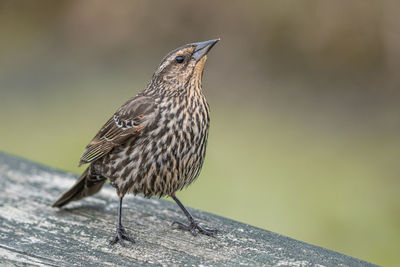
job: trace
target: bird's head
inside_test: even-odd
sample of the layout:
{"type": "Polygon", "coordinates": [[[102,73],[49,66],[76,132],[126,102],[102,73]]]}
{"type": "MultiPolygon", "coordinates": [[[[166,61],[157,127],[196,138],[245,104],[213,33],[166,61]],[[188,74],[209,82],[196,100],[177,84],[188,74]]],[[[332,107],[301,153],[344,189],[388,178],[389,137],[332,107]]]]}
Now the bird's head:
{"type": "Polygon", "coordinates": [[[203,72],[205,63],[207,59],[207,54],[210,50],[220,39],[209,40],[209,41],[187,44],[168,53],[164,59],[161,62],[153,76],[153,81],[167,86],[168,90],[183,90],[189,85],[194,83],[198,84],[201,83],[202,74],[203,72]]]}

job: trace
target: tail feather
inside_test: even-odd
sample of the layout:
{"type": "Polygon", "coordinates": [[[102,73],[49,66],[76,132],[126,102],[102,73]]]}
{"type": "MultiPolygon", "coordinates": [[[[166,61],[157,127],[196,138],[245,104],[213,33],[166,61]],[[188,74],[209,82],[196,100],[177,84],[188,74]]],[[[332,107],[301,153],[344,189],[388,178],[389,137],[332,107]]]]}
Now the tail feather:
{"type": "Polygon", "coordinates": [[[77,181],[73,187],[66,192],[56,201],[52,205],[52,207],[61,207],[70,202],[71,201],[75,201],[94,194],[100,191],[106,180],[107,179],[95,179],[98,177],[92,177],[89,172],[90,165],[83,173],[77,181]]]}

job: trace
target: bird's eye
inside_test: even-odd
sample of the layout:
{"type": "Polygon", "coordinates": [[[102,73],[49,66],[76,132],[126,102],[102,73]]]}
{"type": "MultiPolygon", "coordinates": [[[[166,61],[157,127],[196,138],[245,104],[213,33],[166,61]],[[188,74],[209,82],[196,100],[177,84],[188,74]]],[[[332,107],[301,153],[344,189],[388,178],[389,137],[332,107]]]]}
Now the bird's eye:
{"type": "Polygon", "coordinates": [[[184,57],[182,56],[177,56],[175,59],[177,63],[183,63],[184,61],[184,57]]]}

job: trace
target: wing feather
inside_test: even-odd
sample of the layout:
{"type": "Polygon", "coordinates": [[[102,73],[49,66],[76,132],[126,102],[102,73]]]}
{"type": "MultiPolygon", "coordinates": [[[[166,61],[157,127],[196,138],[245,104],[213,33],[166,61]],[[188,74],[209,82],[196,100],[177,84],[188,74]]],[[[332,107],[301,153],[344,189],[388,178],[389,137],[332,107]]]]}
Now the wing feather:
{"type": "Polygon", "coordinates": [[[142,96],[137,96],[127,101],[123,106],[121,106],[115,113],[104,125],[97,134],[87,146],[85,151],[80,159],[79,166],[86,163],[89,163],[102,157],[108,153],[114,148],[121,145],[128,140],[138,135],[140,131],[153,122],[157,111],[157,106],[153,98],[142,96]]]}

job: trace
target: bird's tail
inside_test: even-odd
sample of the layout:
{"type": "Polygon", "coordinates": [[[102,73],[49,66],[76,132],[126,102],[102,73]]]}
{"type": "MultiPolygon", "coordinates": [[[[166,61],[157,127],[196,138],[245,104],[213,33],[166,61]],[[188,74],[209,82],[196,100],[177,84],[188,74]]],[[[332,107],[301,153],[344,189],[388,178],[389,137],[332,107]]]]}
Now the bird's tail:
{"type": "Polygon", "coordinates": [[[90,165],[83,173],[77,181],[73,187],[66,192],[56,201],[52,205],[52,207],[61,207],[70,202],[71,201],[75,201],[94,194],[100,191],[100,190],[106,181],[106,179],[102,177],[95,176],[90,174],[90,165]]]}

